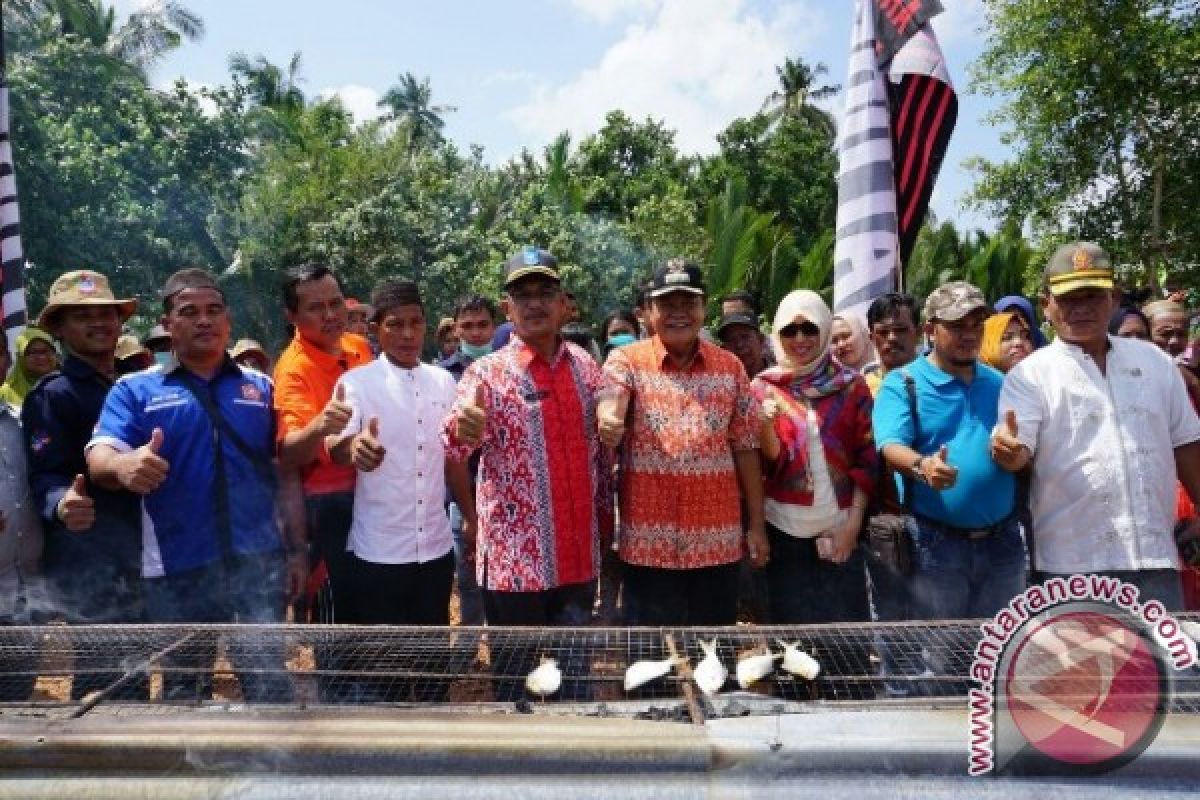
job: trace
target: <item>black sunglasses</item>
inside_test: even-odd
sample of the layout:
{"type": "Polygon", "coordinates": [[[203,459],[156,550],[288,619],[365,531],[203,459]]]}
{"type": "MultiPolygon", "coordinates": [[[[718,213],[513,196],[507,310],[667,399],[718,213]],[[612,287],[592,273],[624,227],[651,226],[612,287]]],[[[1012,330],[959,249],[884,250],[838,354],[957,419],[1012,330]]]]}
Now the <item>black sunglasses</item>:
{"type": "Polygon", "coordinates": [[[792,323],[782,328],[779,332],[780,336],[784,338],[791,338],[795,336],[799,333],[807,337],[815,337],[820,334],[820,330],[818,326],[809,320],[802,323],[792,323]]]}

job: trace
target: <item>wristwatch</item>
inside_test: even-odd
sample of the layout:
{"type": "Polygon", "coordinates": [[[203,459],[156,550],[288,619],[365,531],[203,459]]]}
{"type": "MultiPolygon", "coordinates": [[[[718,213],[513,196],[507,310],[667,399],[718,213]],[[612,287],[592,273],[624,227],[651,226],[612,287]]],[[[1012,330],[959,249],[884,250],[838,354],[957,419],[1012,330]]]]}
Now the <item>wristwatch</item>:
{"type": "Polygon", "coordinates": [[[929,483],[922,469],[923,462],[924,462],[928,456],[920,455],[912,465],[911,469],[917,479],[924,483],[929,483]]]}

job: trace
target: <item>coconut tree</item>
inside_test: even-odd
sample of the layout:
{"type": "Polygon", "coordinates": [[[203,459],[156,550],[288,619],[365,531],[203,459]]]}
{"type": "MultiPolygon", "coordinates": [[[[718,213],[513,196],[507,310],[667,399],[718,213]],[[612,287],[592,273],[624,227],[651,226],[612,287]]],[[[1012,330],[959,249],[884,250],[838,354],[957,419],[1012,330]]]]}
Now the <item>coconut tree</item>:
{"type": "Polygon", "coordinates": [[[15,47],[20,51],[35,48],[50,37],[71,35],[87,41],[116,60],[129,65],[143,73],[186,40],[197,40],[204,35],[204,22],[199,16],[175,0],[162,0],[133,12],[119,25],[115,7],[100,0],[10,0],[8,7],[13,25],[15,47]]]}
{"type": "Polygon", "coordinates": [[[421,148],[438,144],[444,140],[442,133],[445,123],[442,115],[456,111],[454,106],[432,104],[432,92],[428,77],[418,80],[410,71],[399,75],[397,84],[388,89],[377,105],[387,110],[384,116],[386,120],[399,122],[407,128],[410,154],[421,148]]]}
{"type": "Polygon", "coordinates": [[[836,85],[816,85],[819,78],[829,72],[822,62],[811,67],[801,59],[786,58],[784,64],[775,68],[781,87],[773,92],[766,98],[762,108],[772,127],[786,117],[802,117],[831,136],[835,133],[834,120],[830,114],[810,104],[813,100],[823,100],[836,94],[841,88],[836,85]]]}

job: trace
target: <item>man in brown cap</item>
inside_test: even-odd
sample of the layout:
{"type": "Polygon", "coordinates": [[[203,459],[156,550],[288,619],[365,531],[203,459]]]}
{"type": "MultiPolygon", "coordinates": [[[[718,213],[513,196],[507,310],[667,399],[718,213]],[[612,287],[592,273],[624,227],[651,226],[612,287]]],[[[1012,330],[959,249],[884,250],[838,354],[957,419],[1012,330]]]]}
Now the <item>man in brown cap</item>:
{"type": "Polygon", "coordinates": [[[1104,573],[1136,586],[1145,600],[1154,599],[1175,610],[1182,607],[1179,556],[1173,534],[1177,476],[1193,500],[1200,500],[1200,422],[1190,403],[1182,378],[1169,356],[1149,342],[1110,336],[1106,327],[1117,302],[1112,265],[1107,253],[1095,243],[1077,242],[1060,247],[1045,268],[1042,301],[1046,317],[1057,331],[1057,340],[1023,360],[1006,375],[1000,401],[1002,419],[1011,413],[1014,419],[995,438],[997,445],[1016,454],[1021,463],[1032,462],[1033,567],[1039,578],[1078,573],[1104,573]]]}
{"type": "Polygon", "coordinates": [[[877,444],[888,464],[899,476],[901,498],[915,520],[913,598],[918,617],[926,619],[979,618],[993,615],[1024,588],[1025,550],[1015,511],[1014,463],[990,447],[1003,375],[979,361],[984,321],[991,311],[981,290],[964,281],[951,281],[930,292],[924,307],[924,330],[933,345],[930,353],[890,372],[881,385],[872,414],[877,444]]]}
{"type": "MultiPolygon", "coordinates": [[[[107,392],[116,378],[115,352],[122,324],[137,309],[136,299],[116,299],[105,276],[89,269],[65,273],[52,284],[46,306],[38,317],[38,325],[58,338],[65,356],[60,370],[45,377],[28,394],[21,416],[28,449],[30,481],[34,501],[45,523],[45,570],[51,597],[70,623],[126,623],[143,621],[140,591],[141,517],[139,498],[127,491],[109,491],[91,482],[85,459],[85,447],[96,424],[107,392]]],[[[111,673],[102,672],[105,665],[73,680],[72,692],[74,699],[115,682],[121,675],[113,655],[111,673]]],[[[118,691],[125,698],[147,697],[147,685],[135,681],[118,691]]]]}

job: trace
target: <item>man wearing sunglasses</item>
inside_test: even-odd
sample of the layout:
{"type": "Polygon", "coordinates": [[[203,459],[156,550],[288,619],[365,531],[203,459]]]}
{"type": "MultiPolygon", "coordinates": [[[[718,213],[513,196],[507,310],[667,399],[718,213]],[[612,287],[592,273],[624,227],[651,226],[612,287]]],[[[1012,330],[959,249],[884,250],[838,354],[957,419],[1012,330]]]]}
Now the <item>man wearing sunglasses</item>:
{"type": "Polygon", "coordinates": [[[1004,464],[991,453],[991,437],[998,420],[998,403],[1003,375],[978,361],[985,321],[990,311],[981,290],[963,281],[953,281],[934,290],[926,300],[924,330],[933,345],[929,354],[888,373],[879,391],[873,413],[876,443],[888,464],[897,472],[901,498],[911,488],[911,509],[915,520],[913,594],[916,615],[924,620],[991,617],[1025,586],[1025,546],[1015,512],[1015,464],[1004,464]],[[915,419],[905,380],[910,375],[915,387],[915,419]]]}

